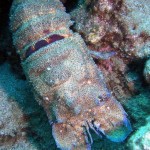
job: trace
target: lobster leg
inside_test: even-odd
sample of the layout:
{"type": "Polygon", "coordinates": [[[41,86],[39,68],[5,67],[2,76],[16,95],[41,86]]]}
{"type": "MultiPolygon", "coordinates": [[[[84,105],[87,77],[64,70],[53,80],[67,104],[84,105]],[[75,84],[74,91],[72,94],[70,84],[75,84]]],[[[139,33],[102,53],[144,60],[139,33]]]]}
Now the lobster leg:
{"type": "MultiPolygon", "coordinates": [[[[91,144],[93,144],[89,142],[88,135],[86,135],[91,133],[88,133],[87,129],[85,129],[86,127],[85,128],[79,125],[75,125],[66,123],[55,123],[57,124],[53,124],[52,130],[53,136],[54,137],[58,148],[62,149],[63,150],[91,150],[91,144]]],[[[89,136],[91,136],[90,134],[89,136]]]]}
{"type": "Polygon", "coordinates": [[[116,52],[112,51],[113,52],[101,52],[89,50],[89,53],[93,58],[98,59],[104,59],[102,60],[108,59],[113,56],[116,55],[116,52]]]}

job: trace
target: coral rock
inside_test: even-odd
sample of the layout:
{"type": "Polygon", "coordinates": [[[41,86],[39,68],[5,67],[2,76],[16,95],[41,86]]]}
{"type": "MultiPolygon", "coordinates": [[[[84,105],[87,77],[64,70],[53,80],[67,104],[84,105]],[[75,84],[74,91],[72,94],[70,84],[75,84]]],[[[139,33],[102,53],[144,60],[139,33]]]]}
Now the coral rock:
{"type": "Polygon", "coordinates": [[[48,120],[38,105],[34,100],[32,95],[30,91],[30,88],[26,81],[17,78],[18,76],[12,73],[10,67],[11,66],[6,63],[2,65],[0,67],[1,72],[0,79],[0,103],[1,101],[0,108],[0,150],[28,150],[26,149],[33,150],[37,150],[39,145],[40,149],[43,149],[47,148],[50,144],[52,150],[56,150],[56,147],[52,144],[54,144],[54,140],[50,137],[46,133],[50,132],[48,120]],[[35,145],[34,140],[38,138],[38,142],[35,145]],[[45,120],[42,123],[41,119],[45,120]]]}
{"type": "Polygon", "coordinates": [[[147,124],[144,126],[140,128],[136,131],[134,135],[132,135],[130,139],[129,138],[129,142],[128,145],[130,149],[135,150],[150,150],[150,117],[148,117],[147,120],[147,124]]]}
{"type": "MultiPolygon", "coordinates": [[[[76,8],[70,13],[73,19],[76,23],[74,26],[75,30],[82,34],[90,49],[98,51],[104,51],[109,52],[114,51],[118,54],[112,58],[111,61],[98,61],[98,65],[102,70],[104,73],[106,78],[113,78],[113,80],[107,80],[107,84],[110,85],[111,91],[115,87],[117,87],[117,90],[123,94],[120,95],[126,95],[126,98],[132,94],[137,92],[135,85],[132,81],[128,82],[127,75],[126,73],[129,71],[128,65],[135,59],[142,59],[150,56],[150,34],[149,25],[150,25],[149,21],[150,11],[149,9],[150,5],[150,1],[146,0],[146,2],[142,0],[137,1],[133,0],[116,0],[112,1],[108,0],[104,0],[92,1],[88,0],[88,2],[80,4],[80,7],[76,8]],[[112,84],[114,80],[116,84],[112,84]],[[117,75],[117,80],[115,78],[117,75]],[[120,85],[117,83],[120,82],[120,85]]],[[[115,95],[119,95],[116,92],[115,95]]]]}
{"type": "Polygon", "coordinates": [[[122,23],[125,28],[126,32],[126,39],[124,45],[124,50],[131,54],[133,56],[138,57],[136,58],[141,58],[145,57],[150,56],[150,30],[149,28],[150,24],[149,19],[150,21],[150,8],[149,10],[150,5],[150,1],[148,0],[138,0],[140,1],[132,0],[124,0],[124,3],[122,9],[118,15],[119,18],[119,15],[122,23]]]}

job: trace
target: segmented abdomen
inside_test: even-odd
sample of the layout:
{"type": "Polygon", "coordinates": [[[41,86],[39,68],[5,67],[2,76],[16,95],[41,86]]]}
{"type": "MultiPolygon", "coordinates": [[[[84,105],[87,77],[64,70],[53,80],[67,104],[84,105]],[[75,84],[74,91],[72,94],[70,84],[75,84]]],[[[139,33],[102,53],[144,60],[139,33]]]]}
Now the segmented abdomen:
{"type": "Polygon", "coordinates": [[[47,40],[48,43],[48,39],[51,35],[58,34],[66,36],[72,34],[71,30],[69,30],[69,27],[72,23],[69,16],[64,10],[65,10],[63,6],[59,1],[54,1],[56,2],[46,0],[40,1],[39,2],[32,0],[34,1],[26,1],[14,2],[13,6],[11,10],[11,29],[13,32],[13,42],[22,58],[24,59],[25,55],[25,53],[28,49],[31,45],[32,46],[34,51],[34,46],[38,41],[43,40],[47,40]]]}

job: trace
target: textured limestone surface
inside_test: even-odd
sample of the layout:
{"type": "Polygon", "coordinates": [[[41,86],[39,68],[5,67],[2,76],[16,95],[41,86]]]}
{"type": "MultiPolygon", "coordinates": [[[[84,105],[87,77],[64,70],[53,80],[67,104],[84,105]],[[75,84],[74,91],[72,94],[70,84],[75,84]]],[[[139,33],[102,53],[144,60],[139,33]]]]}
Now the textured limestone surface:
{"type": "Polygon", "coordinates": [[[24,110],[22,109],[17,101],[23,102],[26,98],[26,96],[27,92],[30,96],[31,95],[29,91],[28,89],[27,91],[27,85],[25,81],[17,79],[13,74],[9,71],[10,67],[8,64],[4,64],[6,65],[0,66],[1,73],[0,80],[0,104],[1,102],[0,109],[0,149],[3,150],[9,150],[7,149],[16,150],[24,150],[28,148],[32,150],[36,150],[36,148],[32,148],[35,146],[33,146],[27,141],[26,130],[28,126],[28,116],[23,112],[24,110]]]}
{"type": "Polygon", "coordinates": [[[130,148],[130,149],[135,150],[150,150],[150,117],[147,117],[147,121],[145,125],[139,128],[130,138],[128,144],[130,148]]]}
{"type": "Polygon", "coordinates": [[[149,23],[150,15],[150,0],[138,0],[140,1],[132,0],[116,0],[112,1],[108,0],[99,0],[97,1],[86,1],[79,4],[79,7],[77,7],[70,13],[73,19],[76,22],[74,26],[77,31],[81,33],[84,37],[87,43],[91,46],[98,50],[102,50],[117,49],[122,52],[126,53],[130,59],[132,58],[142,58],[150,56],[150,28],[149,30],[150,22],[149,23]]]}
{"type": "Polygon", "coordinates": [[[150,5],[150,1],[138,0],[140,1],[130,0],[116,0],[112,1],[108,0],[104,0],[92,1],[89,0],[84,3],[80,2],[78,7],[70,12],[72,18],[75,22],[74,29],[82,35],[90,49],[103,52],[117,52],[114,56],[108,60],[96,60],[96,62],[103,72],[106,78],[108,86],[117,98],[121,100],[124,100],[129,97],[133,94],[137,93],[140,86],[144,68],[144,62],[150,55],[150,32],[149,27],[150,23],[149,21],[150,11],[149,9],[150,5]],[[135,67],[130,68],[131,64],[135,67]],[[134,73],[134,76],[129,76],[134,73]]]}
{"type": "Polygon", "coordinates": [[[126,7],[127,7],[128,13],[126,14],[121,13],[123,14],[121,14],[124,20],[126,20],[126,22],[125,22],[129,28],[128,29],[130,33],[134,34],[138,34],[138,35],[142,32],[147,32],[147,34],[150,34],[149,26],[150,24],[149,19],[150,21],[150,11],[149,7],[150,5],[150,1],[148,0],[137,0],[139,1],[133,0],[124,0],[123,2],[126,7]],[[136,27],[134,26],[137,25],[136,27]]]}
{"type": "Polygon", "coordinates": [[[30,87],[25,80],[21,80],[18,75],[13,73],[9,64],[7,63],[6,63],[0,66],[1,73],[0,78],[0,134],[0,150],[35,150],[47,148],[51,146],[53,150],[56,148],[52,137],[51,134],[51,130],[46,116],[44,112],[34,99],[30,89],[30,87]]]}
{"type": "Polygon", "coordinates": [[[123,8],[119,14],[120,18],[126,29],[127,33],[126,39],[127,39],[124,46],[125,46],[124,50],[139,58],[142,58],[150,56],[150,28],[149,30],[150,22],[150,1],[148,0],[138,0],[140,1],[132,0],[125,0],[123,1],[124,5],[123,8]],[[126,12],[128,13],[125,13],[125,8],[127,9],[126,12]]]}
{"type": "Polygon", "coordinates": [[[23,111],[19,106],[19,105],[15,100],[17,96],[21,102],[22,101],[23,101],[25,97],[25,92],[22,91],[22,93],[17,93],[18,88],[21,87],[19,88],[24,87],[21,85],[25,85],[25,82],[23,81],[17,83],[17,86],[16,83],[17,81],[13,75],[11,76],[7,71],[10,66],[9,65],[5,65],[0,67],[0,69],[4,71],[5,73],[4,75],[2,71],[1,70],[0,83],[0,99],[1,103],[0,108],[1,106],[0,113],[0,121],[1,125],[0,132],[1,135],[8,135],[8,134],[13,136],[17,131],[26,126],[25,124],[21,124],[21,123],[23,119],[23,111]],[[10,91],[7,93],[8,89],[10,91]]]}

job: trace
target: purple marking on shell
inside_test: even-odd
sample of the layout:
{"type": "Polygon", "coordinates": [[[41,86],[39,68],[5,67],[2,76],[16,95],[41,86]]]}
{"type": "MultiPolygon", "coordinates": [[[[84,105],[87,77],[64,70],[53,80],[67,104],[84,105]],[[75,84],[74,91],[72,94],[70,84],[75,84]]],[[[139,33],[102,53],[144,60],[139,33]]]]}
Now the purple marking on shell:
{"type": "Polygon", "coordinates": [[[47,38],[49,40],[41,40],[36,43],[34,47],[32,46],[29,47],[26,52],[25,57],[26,58],[27,58],[32,54],[37,51],[41,48],[46,46],[54,42],[64,39],[64,36],[59,35],[55,34],[53,35],[52,35],[47,38]]]}
{"type": "Polygon", "coordinates": [[[55,34],[49,37],[50,39],[50,43],[48,44],[50,44],[56,41],[64,39],[64,36],[59,35],[55,34]]]}
{"type": "Polygon", "coordinates": [[[40,41],[39,41],[36,43],[34,49],[35,47],[35,51],[41,48],[42,47],[46,46],[47,44],[48,46],[48,42],[46,40],[42,40],[40,41]]]}

